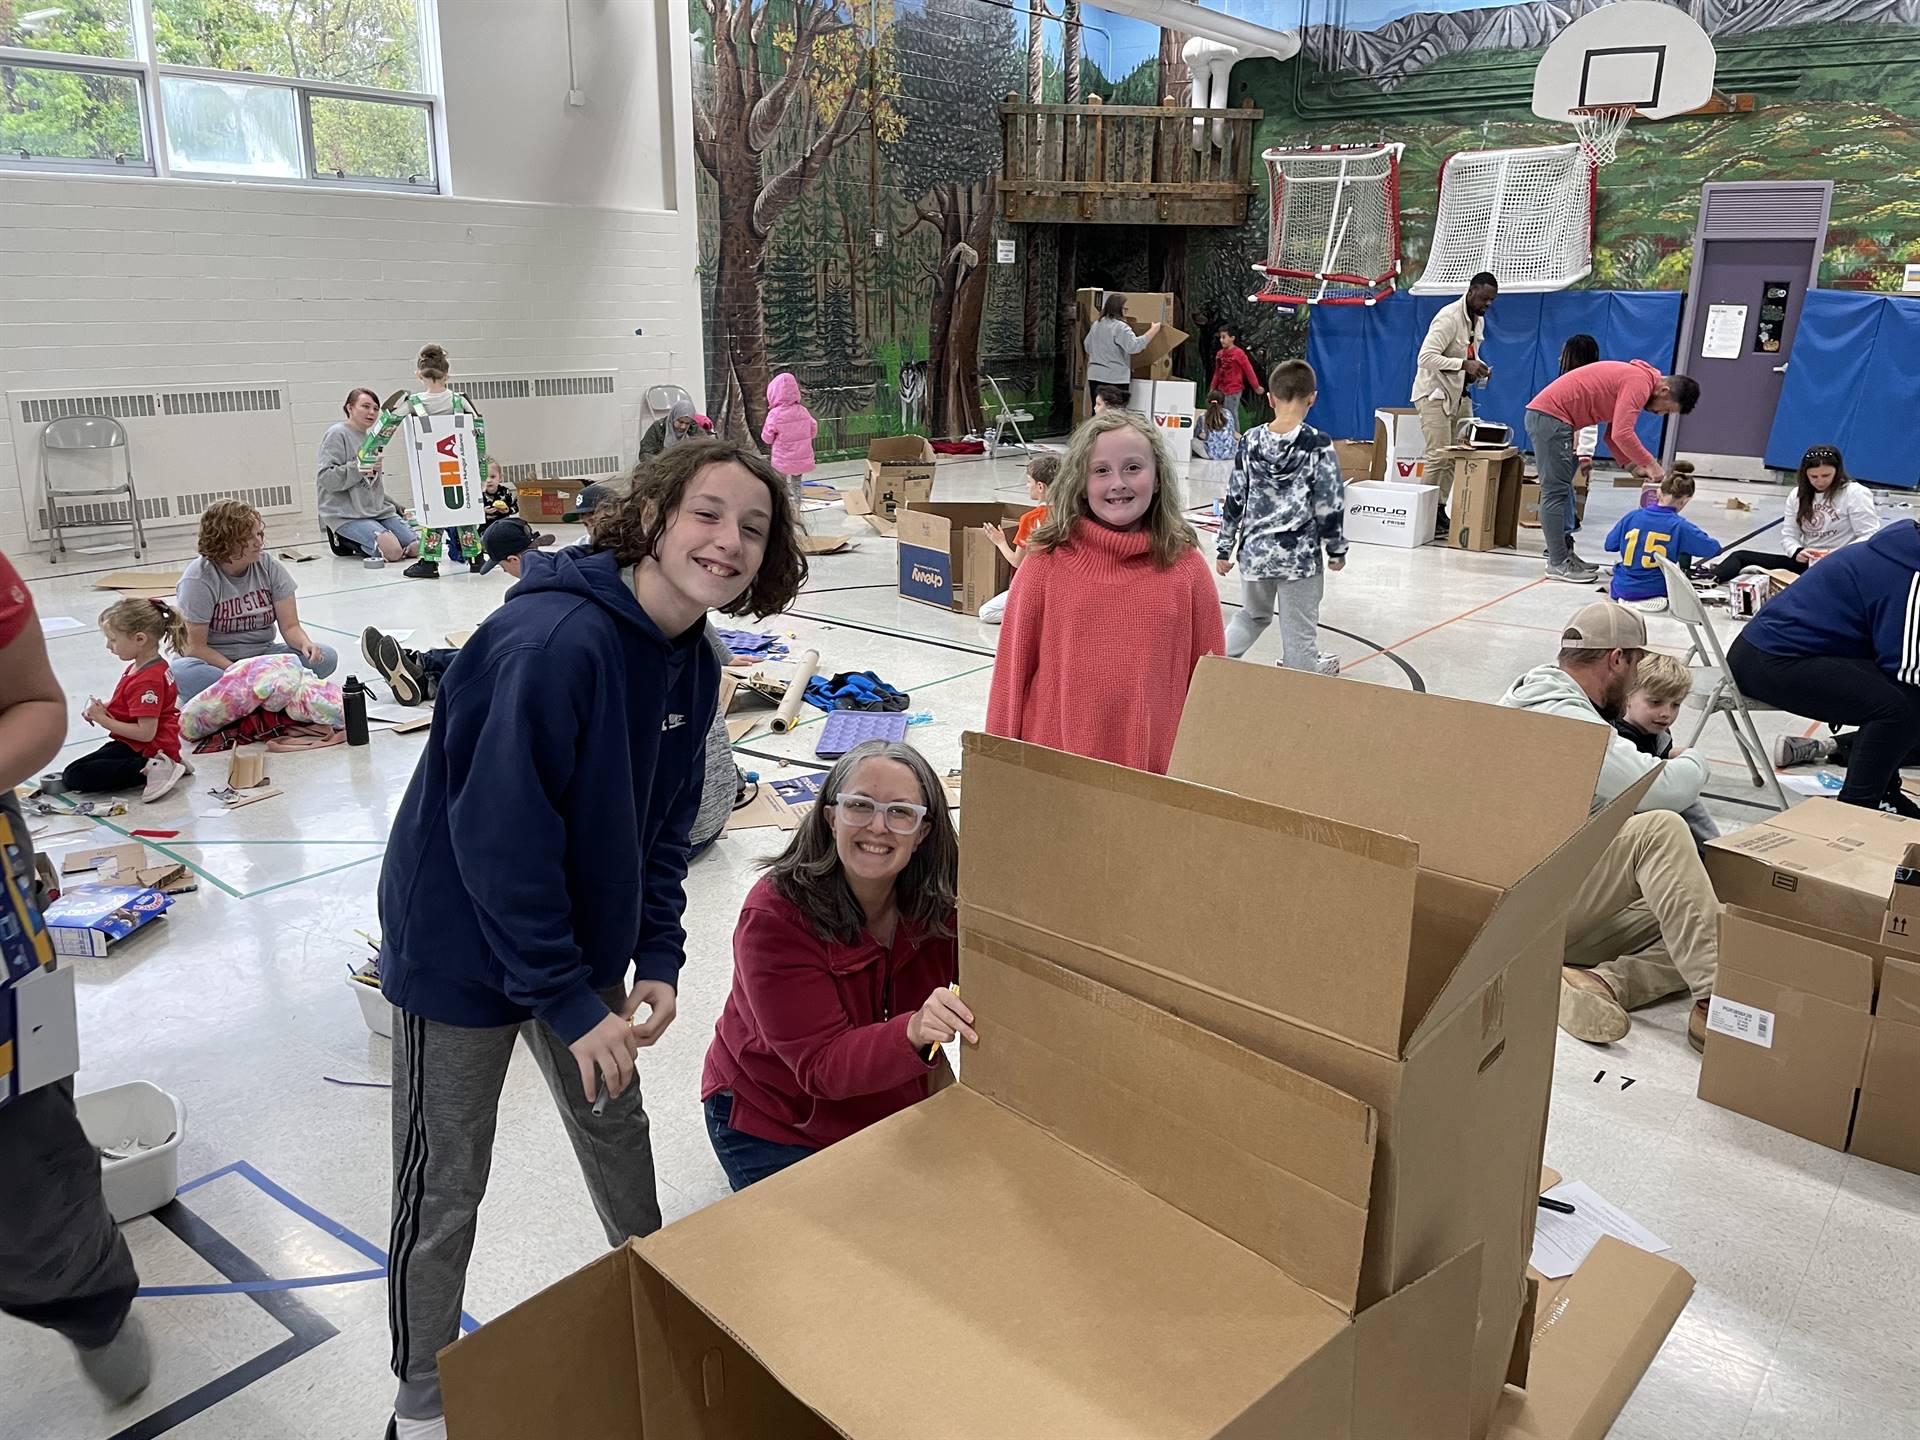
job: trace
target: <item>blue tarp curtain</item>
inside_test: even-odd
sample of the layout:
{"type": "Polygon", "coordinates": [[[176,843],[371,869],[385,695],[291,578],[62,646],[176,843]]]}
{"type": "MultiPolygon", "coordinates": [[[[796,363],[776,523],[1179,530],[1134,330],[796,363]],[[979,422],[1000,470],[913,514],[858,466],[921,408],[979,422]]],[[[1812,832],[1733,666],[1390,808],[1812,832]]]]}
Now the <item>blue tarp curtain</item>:
{"type": "MultiPolygon", "coordinates": [[[[1682,300],[1681,292],[1569,290],[1501,295],[1488,314],[1484,355],[1493,372],[1485,389],[1475,392],[1474,413],[1512,426],[1518,448],[1529,449],[1522,419],[1528,402],[1558,374],[1559,353],[1566,338],[1575,333],[1593,334],[1605,359],[1643,359],[1665,371],[1672,369],[1682,300]]],[[[1410,405],[1416,355],[1435,313],[1453,297],[1400,294],[1373,306],[1316,306],[1311,313],[1307,357],[1319,377],[1319,396],[1308,420],[1336,438],[1371,438],[1375,408],[1410,405]]],[[[1648,414],[1638,428],[1643,443],[1658,453],[1662,420],[1648,414]]],[[[1804,311],[1795,355],[1807,332],[1804,311]]],[[[1920,353],[1920,329],[1916,330],[1911,353],[1920,353]]]]}
{"type": "Polygon", "coordinates": [[[1920,485],[1920,447],[1915,444],[1916,417],[1920,417],[1920,297],[1813,289],[1806,295],[1765,455],[1768,466],[1794,470],[1804,450],[1813,444],[1832,444],[1842,450],[1849,473],[1874,484],[1910,488],[1920,485]]]}

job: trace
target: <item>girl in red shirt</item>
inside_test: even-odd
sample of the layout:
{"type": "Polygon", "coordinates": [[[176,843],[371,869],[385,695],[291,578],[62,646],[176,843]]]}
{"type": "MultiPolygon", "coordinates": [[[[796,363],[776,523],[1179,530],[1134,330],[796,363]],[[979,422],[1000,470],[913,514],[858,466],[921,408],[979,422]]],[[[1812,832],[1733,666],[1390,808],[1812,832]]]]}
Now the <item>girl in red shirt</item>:
{"type": "Polygon", "coordinates": [[[1075,432],[1050,497],[1049,516],[1034,532],[1005,612],[990,692],[987,731],[1139,769],[1165,774],[1192,673],[1202,655],[1225,653],[1219,592],[1192,528],[1183,518],[1175,476],[1154,430],[1134,411],[1097,414],[1075,432]]]}
{"type": "Polygon", "coordinates": [[[177,686],[160,651],[162,639],[178,654],[185,650],[187,638],[183,617],[164,601],[129,598],[115,603],[98,620],[110,653],[128,664],[108,702],[91,699],[82,716],[113,736],[102,747],[69,763],[62,776],[67,789],[79,792],[104,792],[144,785],[142,800],[152,803],[170,792],[192,769],[182,759],[177,686]]]}
{"type": "Polygon", "coordinates": [[[710,1140],[733,1189],[744,1188],[928,1096],[937,1046],[958,1036],[977,1043],[972,1013],[948,987],[956,980],[957,841],[943,787],[920,752],[902,743],[869,740],[837,761],[790,844],[748,895],[736,926],[733,983],[706,1058],[701,1088],[710,1140]]]}

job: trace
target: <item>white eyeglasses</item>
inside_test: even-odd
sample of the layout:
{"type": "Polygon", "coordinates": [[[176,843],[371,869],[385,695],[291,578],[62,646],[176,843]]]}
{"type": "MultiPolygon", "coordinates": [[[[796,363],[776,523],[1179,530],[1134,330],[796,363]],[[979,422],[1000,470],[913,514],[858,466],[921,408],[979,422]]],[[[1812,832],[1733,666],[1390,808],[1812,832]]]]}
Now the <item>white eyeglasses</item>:
{"type": "Polygon", "coordinates": [[[886,829],[894,833],[904,835],[914,834],[922,825],[928,813],[927,807],[906,802],[889,802],[883,805],[870,797],[849,792],[842,794],[832,802],[839,823],[850,828],[861,829],[869,827],[876,813],[884,813],[886,829]]]}

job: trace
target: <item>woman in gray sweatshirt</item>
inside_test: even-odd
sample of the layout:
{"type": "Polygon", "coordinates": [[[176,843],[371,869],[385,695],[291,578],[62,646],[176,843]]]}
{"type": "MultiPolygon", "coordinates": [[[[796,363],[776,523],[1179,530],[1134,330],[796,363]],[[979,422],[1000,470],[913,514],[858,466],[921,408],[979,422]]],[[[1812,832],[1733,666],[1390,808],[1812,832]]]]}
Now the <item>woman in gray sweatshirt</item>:
{"type": "Polygon", "coordinates": [[[1104,299],[1100,318],[1089,329],[1083,340],[1087,361],[1086,369],[1090,404],[1099,385],[1105,384],[1128,388],[1131,382],[1131,359],[1157,336],[1162,327],[1158,321],[1137,337],[1125,317],[1126,296],[1119,292],[1109,292],[1104,299]]]}
{"type": "Polygon", "coordinates": [[[362,553],[392,562],[419,555],[419,537],[384,491],[378,461],[370,472],[362,469],[357,455],[367,433],[380,414],[380,403],[372,391],[355,387],[343,406],[344,420],[333,425],[322,438],[317,465],[318,517],[329,534],[357,547],[362,553]]]}

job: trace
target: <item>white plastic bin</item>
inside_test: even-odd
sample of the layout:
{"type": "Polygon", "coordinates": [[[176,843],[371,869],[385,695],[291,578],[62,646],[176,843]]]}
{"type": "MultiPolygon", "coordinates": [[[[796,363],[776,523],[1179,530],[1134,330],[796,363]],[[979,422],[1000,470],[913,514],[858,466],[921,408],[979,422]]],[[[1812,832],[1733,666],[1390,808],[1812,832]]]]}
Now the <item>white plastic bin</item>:
{"type": "Polygon", "coordinates": [[[356,995],[366,1027],[375,1035],[391,1039],[393,1006],[384,997],[379,989],[349,976],[346,982],[356,995]]]}
{"type": "Polygon", "coordinates": [[[175,1199],[179,1180],[178,1148],[184,1135],[186,1116],[182,1101],[149,1082],[138,1081],[78,1096],[75,1105],[85,1133],[96,1148],[109,1148],[130,1139],[150,1147],[121,1160],[102,1158],[103,1189],[113,1220],[122,1223],[154,1211],[175,1199]]]}

